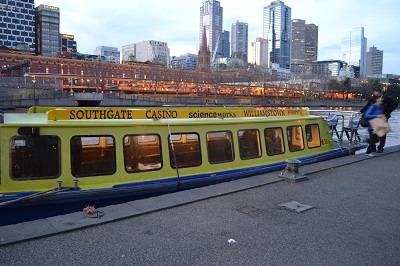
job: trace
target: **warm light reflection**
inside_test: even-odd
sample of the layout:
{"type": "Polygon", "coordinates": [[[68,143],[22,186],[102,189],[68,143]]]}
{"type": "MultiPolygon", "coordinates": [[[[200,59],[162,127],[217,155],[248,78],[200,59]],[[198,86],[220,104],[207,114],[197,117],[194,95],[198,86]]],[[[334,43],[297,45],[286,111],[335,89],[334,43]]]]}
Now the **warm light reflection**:
{"type": "Polygon", "coordinates": [[[352,92],[334,91],[321,91],[321,89],[312,88],[308,87],[304,88],[300,86],[293,86],[286,84],[273,85],[265,83],[264,87],[260,86],[246,86],[242,84],[221,84],[199,83],[181,81],[160,81],[145,79],[137,79],[105,78],[87,77],[83,80],[80,76],[68,75],[62,78],[63,82],[63,89],[76,92],[85,91],[95,91],[99,89],[103,91],[115,92],[122,91],[127,94],[136,95],[165,95],[172,94],[176,96],[189,97],[206,97],[210,96],[243,97],[290,98],[331,99],[355,99],[360,96],[356,93],[352,92]]]}

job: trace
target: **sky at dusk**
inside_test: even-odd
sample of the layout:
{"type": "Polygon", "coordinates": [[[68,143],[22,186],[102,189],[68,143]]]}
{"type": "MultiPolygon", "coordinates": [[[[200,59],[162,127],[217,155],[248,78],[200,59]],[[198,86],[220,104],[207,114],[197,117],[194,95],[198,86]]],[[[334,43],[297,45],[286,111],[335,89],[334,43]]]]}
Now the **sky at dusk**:
{"type": "MultiPolygon", "coordinates": [[[[197,54],[199,43],[199,10],[203,0],[115,0],[111,1],[99,0],[36,0],[35,5],[46,4],[60,7],[61,17],[61,32],[75,35],[78,45],[78,51],[82,53],[93,53],[95,47],[102,45],[120,48],[124,45],[150,39],[167,42],[172,55],[180,55],[188,52],[197,54]]],[[[340,44],[343,34],[353,27],[364,26],[369,48],[374,45],[379,49],[384,51],[384,73],[400,74],[400,21],[399,17],[400,0],[287,0],[283,2],[292,8],[292,19],[304,19],[308,23],[313,23],[319,25],[319,49],[318,60],[340,59],[340,44]]],[[[219,0],[223,9],[224,29],[230,31],[232,23],[238,20],[249,24],[249,41],[253,41],[257,37],[262,37],[263,13],[263,7],[269,5],[272,1],[258,0],[237,1],[219,0]]]]}

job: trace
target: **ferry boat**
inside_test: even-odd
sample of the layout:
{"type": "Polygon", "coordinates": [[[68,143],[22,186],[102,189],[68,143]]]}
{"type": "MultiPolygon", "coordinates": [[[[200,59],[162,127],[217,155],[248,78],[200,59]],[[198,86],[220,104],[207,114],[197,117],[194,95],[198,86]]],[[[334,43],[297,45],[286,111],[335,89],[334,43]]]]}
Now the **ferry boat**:
{"type": "Polygon", "coordinates": [[[0,118],[0,213],[5,210],[38,205],[42,206],[46,205],[80,203],[83,205],[101,200],[127,197],[131,199],[145,195],[176,191],[283,169],[288,159],[299,159],[303,164],[321,161],[354,153],[357,148],[351,147],[336,147],[331,135],[329,126],[321,116],[310,115],[308,109],[295,109],[243,108],[235,107],[219,108],[169,107],[147,108],[77,108],[33,107],[25,114],[5,113],[0,118]]]}

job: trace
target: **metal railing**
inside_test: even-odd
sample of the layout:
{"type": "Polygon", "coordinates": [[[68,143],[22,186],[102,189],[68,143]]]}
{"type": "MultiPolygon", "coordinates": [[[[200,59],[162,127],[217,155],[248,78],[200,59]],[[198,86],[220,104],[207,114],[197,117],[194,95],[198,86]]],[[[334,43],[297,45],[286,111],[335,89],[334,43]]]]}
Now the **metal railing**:
{"type": "Polygon", "coordinates": [[[361,142],[365,142],[366,136],[365,132],[360,126],[361,113],[356,111],[334,110],[310,110],[310,114],[320,115],[325,119],[328,124],[330,128],[330,132],[332,137],[336,136],[338,142],[342,144],[344,140],[345,134],[351,145],[356,144],[361,142]]]}

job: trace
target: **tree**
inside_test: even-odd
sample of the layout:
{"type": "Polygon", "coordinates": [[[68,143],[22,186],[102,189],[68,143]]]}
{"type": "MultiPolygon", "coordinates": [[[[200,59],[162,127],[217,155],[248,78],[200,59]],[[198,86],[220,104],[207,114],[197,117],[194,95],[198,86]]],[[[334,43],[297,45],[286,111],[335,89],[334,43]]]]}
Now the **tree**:
{"type": "Polygon", "coordinates": [[[329,80],[328,84],[328,88],[331,93],[331,98],[333,98],[334,93],[340,91],[341,86],[340,81],[339,83],[336,79],[332,79],[330,80],[329,80]]]}
{"type": "Polygon", "coordinates": [[[342,83],[341,92],[342,90],[343,95],[343,99],[348,99],[348,93],[351,89],[351,80],[350,78],[346,78],[342,83]],[[345,96],[346,93],[346,98],[345,96]]]}
{"type": "Polygon", "coordinates": [[[387,87],[386,96],[392,97],[394,99],[398,102],[400,101],[400,85],[394,84],[392,84],[387,87]]]}
{"type": "Polygon", "coordinates": [[[366,98],[372,95],[374,89],[383,89],[384,85],[377,79],[369,79],[367,82],[362,84],[360,89],[359,93],[363,95],[364,98],[366,98]]]}

